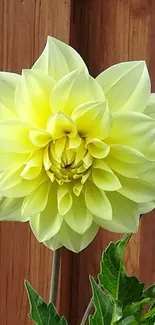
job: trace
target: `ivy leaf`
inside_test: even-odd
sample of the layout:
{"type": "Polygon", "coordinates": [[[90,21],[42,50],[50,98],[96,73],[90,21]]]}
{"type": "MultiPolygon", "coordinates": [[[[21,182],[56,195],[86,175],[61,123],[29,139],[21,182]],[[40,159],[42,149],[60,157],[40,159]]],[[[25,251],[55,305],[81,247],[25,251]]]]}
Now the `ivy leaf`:
{"type": "Polygon", "coordinates": [[[141,300],[143,296],[144,284],[139,282],[137,278],[133,276],[132,277],[128,277],[125,272],[125,268],[124,263],[122,259],[122,255],[129,240],[123,240],[122,242],[110,243],[103,255],[101,263],[101,272],[99,276],[99,280],[101,285],[108,293],[112,295],[114,299],[118,300],[123,304],[123,308],[127,305],[131,303],[136,302],[141,300]]]}
{"type": "Polygon", "coordinates": [[[90,325],[111,325],[122,317],[122,312],[120,303],[117,303],[110,295],[106,295],[92,277],[90,277],[93,293],[93,303],[95,307],[95,312],[93,316],[91,315],[89,319],[90,323],[90,325]]]}
{"type": "Polygon", "coordinates": [[[33,321],[36,325],[67,325],[67,322],[65,318],[64,317],[60,317],[56,311],[56,310],[53,304],[51,304],[51,303],[47,305],[41,297],[32,287],[28,281],[25,281],[25,285],[29,300],[30,304],[30,312],[29,316],[33,321]]]}

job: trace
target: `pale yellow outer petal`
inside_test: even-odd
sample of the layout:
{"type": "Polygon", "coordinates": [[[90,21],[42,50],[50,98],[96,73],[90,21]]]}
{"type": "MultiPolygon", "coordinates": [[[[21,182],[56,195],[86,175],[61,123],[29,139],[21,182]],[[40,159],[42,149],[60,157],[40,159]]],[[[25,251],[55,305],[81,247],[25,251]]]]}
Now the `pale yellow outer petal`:
{"type": "MultiPolygon", "coordinates": [[[[17,166],[5,170],[1,175],[0,180],[0,194],[7,197],[11,197],[18,198],[23,197],[27,195],[32,192],[34,188],[38,185],[41,179],[40,177],[39,177],[35,179],[29,180],[22,179],[20,175],[23,167],[17,169],[17,166]]],[[[42,181],[43,181],[45,176],[42,176],[42,181]]]]}
{"type": "Polygon", "coordinates": [[[51,115],[50,102],[50,95],[55,83],[53,79],[47,76],[42,72],[34,70],[23,70],[22,75],[20,81],[17,86],[15,100],[18,114],[21,120],[25,121],[36,127],[41,128],[45,128],[47,120],[51,115]]]}
{"type": "Polygon", "coordinates": [[[142,175],[148,171],[151,167],[153,167],[154,163],[150,161],[139,151],[135,149],[128,146],[120,145],[115,144],[117,145],[111,145],[110,148],[110,154],[106,157],[105,161],[110,168],[124,176],[133,178],[138,177],[142,175]]]}
{"type": "Polygon", "coordinates": [[[70,192],[70,188],[69,184],[65,183],[67,184],[64,183],[63,185],[59,186],[58,187],[57,194],[58,210],[60,214],[61,215],[65,215],[71,208],[73,202],[71,193],[70,192]]]}
{"type": "Polygon", "coordinates": [[[113,120],[111,132],[109,136],[105,141],[109,144],[117,144],[129,146],[138,150],[141,151],[145,149],[153,143],[155,138],[155,120],[143,114],[134,112],[124,112],[120,113],[117,113],[113,115],[113,120]]]}
{"type": "Polygon", "coordinates": [[[14,74],[15,73],[4,72],[0,72],[0,120],[11,119],[15,119],[18,117],[16,112],[15,103],[15,92],[16,86],[20,79],[20,75],[14,74]]]}
{"type": "Polygon", "coordinates": [[[103,139],[107,137],[110,131],[111,127],[111,116],[108,109],[108,105],[106,101],[101,102],[97,102],[93,101],[95,102],[89,102],[85,104],[82,104],[76,108],[73,112],[71,117],[75,123],[79,134],[82,136],[93,138],[103,139]]]}
{"type": "Polygon", "coordinates": [[[91,182],[89,181],[88,180],[85,186],[85,202],[87,207],[91,212],[94,215],[101,219],[111,220],[112,218],[112,210],[111,205],[105,193],[105,192],[102,191],[91,182]]]}
{"type": "Polygon", "coordinates": [[[89,75],[85,69],[81,69],[83,70],[77,70],[72,72],[68,74],[59,81],[55,86],[52,92],[51,97],[51,106],[52,112],[57,112],[61,110],[61,111],[70,116],[76,107],[82,104],[92,101],[104,101],[105,97],[103,92],[100,86],[96,81],[96,80],[89,75]]]}
{"type": "Polygon", "coordinates": [[[149,115],[147,116],[151,116],[150,117],[155,119],[155,93],[151,93],[148,103],[144,111],[144,114],[149,115]]]}
{"type": "Polygon", "coordinates": [[[21,207],[23,200],[22,198],[17,199],[11,198],[7,198],[3,197],[0,202],[0,220],[3,221],[17,221],[24,222],[28,221],[29,218],[21,215],[21,207]]]}
{"type": "Polygon", "coordinates": [[[72,197],[73,203],[72,201],[72,206],[68,212],[64,215],[64,219],[71,229],[76,232],[82,235],[83,234],[89,229],[91,225],[93,220],[93,216],[91,212],[87,209],[83,193],[81,193],[80,196],[77,197],[77,196],[73,194],[72,197]]]}
{"type": "Polygon", "coordinates": [[[145,181],[146,182],[153,184],[155,187],[155,166],[152,167],[154,168],[152,168],[148,171],[142,175],[141,179],[145,181]]]}
{"type": "Polygon", "coordinates": [[[57,234],[61,226],[63,219],[63,217],[58,213],[57,200],[57,188],[56,184],[51,184],[51,187],[46,207],[42,212],[36,215],[30,216],[30,226],[36,237],[39,242],[46,241],[50,240],[49,239],[57,234]]]}
{"type": "Polygon", "coordinates": [[[141,214],[142,215],[147,213],[151,211],[155,208],[155,202],[153,201],[149,202],[143,204],[143,203],[138,205],[140,215],[141,214]]]}
{"type": "Polygon", "coordinates": [[[84,62],[80,56],[73,48],[57,39],[48,36],[46,45],[44,51],[35,63],[32,69],[34,69],[32,70],[38,69],[55,79],[57,81],[70,72],[71,72],[77,69],[86,68],[86,66],[84,62]]]}
{"type": "Polygon", "coordinates": [[[29,217],[35,215],[39,213],[45,209],[47,204],[51,184],[49,180],[46,181],[42,183],[37,187],[27,196],[24,199],[21,210],[22,216],[29,217]]]}
{"type": "Polygon", "coordinates": [[[122,110],[128,110],[138,112],[143,112],[148,102],[150,96],[151,88],[150,84],[150,80],[146,64],[144,61],[133,61],[129,62],[125,62],[117,64],[111,67],[100,74],[97,78],[97,80],[101,86],[105,94],[106,98],[108,102],[109,108],[112,113],[122,110]]]}
{"type": "Polygon", "coordinates": [[[135,179],[128,178],[117,174],[122,186],[122,188],[117,191],[134,202],[139,203],[146,203],[151,201],[155,199],[155,185],[152,184],[142,179],[135,178],[135,179]]]}
{"type": "MultiPolygon", "coordinates": [[[[56,242],[58,248],[60,244],[60,243],[68,249],[76,253],[80,252],[92,242],[98,231],[99,227],[97,224],[93,223],[92,224],[88,230],[82,235],[74,231],[69,227],[65,221],[64,221],[61,227],[59,232],[56,236],[51,239],[51,241],[55,239],[54,245],[56,242]]],[[[45,242],[46,245],[50,247],[51,247],[52,243],[49,241],[50,242],[45,242]]]]}
{"type": "Polygon", "coordinates": [[[118,178],[108,166],[104,161],[100,160],[95,160],[94,164],[93,162],[92,174],[92,178],[94,183],[99,189],[107,191],[113,191],[117,190],[121,188],[121,184],[118,178]]]}
{"type": "Polygon", "coordinates": [[[31,126],[24,122],[19,120],[6,120],[8,121],[4,121],[0,122],[0,133],[1,131],[0,140],[0,144],[1,148],[9,152],[24,153],[29,153],[36,148],[32,143],[30,140],[29,135],[32,128],[31,126]]]}
{"type": "Polygon", "coordinates": [[[106,192],[106,194],[110,202],[112,209],[113,214],[112,215],[112,219],[110,220],[106,220],[102,219],[102,223],[100,218],[94,217],[94,221],[101,225],[104,228],[112,232],[123,233],[133,232],[133,233],[138,231],[139,219],[139,215],[140,215],[137,204],[119,194],[120,193],[114,192],[106,192]]]}
{"type": "Polygon", "coordinates": [[[7,152],[3,150],[0,150],[0,171],[3,171],[13,166],[23,166],[23,165],[28,158],[29,156],[29,154],[23,154],[11,152],[7,152]]]}
{"type": "Polygon", "coordinates": [[[43,242],[45,246],[49,248],[49,249],[54,251],[54,250],[58,249],[64,245],[59,242],[58,241],[55,235],[53,238],[52,236],[52,238],[48,240],[43,242]]]}

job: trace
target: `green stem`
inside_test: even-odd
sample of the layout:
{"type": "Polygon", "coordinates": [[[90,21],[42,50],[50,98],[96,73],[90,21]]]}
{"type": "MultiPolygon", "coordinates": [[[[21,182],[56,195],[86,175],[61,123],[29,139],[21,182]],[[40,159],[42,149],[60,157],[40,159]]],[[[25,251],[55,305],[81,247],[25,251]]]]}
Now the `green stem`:
{"type": "Polygon", "coordinates": [[[80,324],[80,325],[84,325],[88,324],[88,318],[90,314],[92,314],[94,307],[91,299],[90,301],[85,312],[80,324]]]}
{"type": "Polygon", "coordinates": [[[49,303],[53,303],[56,306],[58,290],[59,278],[60,261],[61,255],[61,249],[58,249],[54,251],[53,256],[52,266],[51,277],[50,288],[49,303]]]}

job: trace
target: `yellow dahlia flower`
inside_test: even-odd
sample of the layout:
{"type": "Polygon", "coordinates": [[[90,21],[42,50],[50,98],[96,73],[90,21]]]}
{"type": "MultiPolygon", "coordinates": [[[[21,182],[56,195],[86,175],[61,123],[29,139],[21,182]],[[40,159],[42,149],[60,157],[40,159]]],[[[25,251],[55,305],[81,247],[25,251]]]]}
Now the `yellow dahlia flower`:
{"type": "Polygon", "coordinates": [[[21,75],[4,72],[0,72],[0,169],[1,173],[0,182],[0,220],[28,221],[37,239],[52,249],[64,246],[73,251],[77,252],[83,249],[92,241],[100,226],[114,232],[136,232],[138,227],[140,213],[146,212],[154,208],[155,189],[155,94],[150,95],[150,81],[146,65],[143,61],[122,63],[113,66],[102,73],[95,80],[89,73],[82,59],[74,49],[56,39],[49,37],[43,53],[30,70],[23,70],[21,75]]]}

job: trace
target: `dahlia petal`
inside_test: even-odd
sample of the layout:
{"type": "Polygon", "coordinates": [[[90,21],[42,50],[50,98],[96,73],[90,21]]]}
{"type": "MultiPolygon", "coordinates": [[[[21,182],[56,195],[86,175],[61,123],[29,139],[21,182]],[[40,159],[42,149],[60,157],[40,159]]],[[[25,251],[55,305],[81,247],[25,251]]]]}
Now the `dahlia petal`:
{"type": "Polygon", "coordinates": [[[98,139],[93,139],[86,142],[89,143],[85,146],[88,148],[89,152],[94,158],[101,159],[105,158],[109,153],[110,149],[110,146],[105,143],[102,141],[98,139]]]}
{"type": "Polygon", "coordinates": [[[20,76],[16,74],[7,72],[0,72],[0,120],[11,119],[16,119],[17,117],[15,106],[15,100],[14,102],[15,96],[15,89],[17,84],[20,79],[20,76]]]}
{"type": "Polygon", "coordinates": [[[92,172],[92,178],[95,185],[102,190],[109,191],[113,191],[117,190],[121,188],[121,184],[118,178],[108,166],[103,161],[99,160],[98,161],[96,160],[93,165],[92,172]]]}
{"type": "Polygon", "coordinates": [[[85,143],[84,139],[81,139],[81,142],[76,153],[75,162],[75,166],[83,159],[86,153],[85,143]]]}
{"type": "Polygon", "coordinates": [[[47,131],[51,134],[54,139],[57,139],[65,136],[66,134],[68,137],[72,137],[76,136],[77,132],[76,127],[74,123],[71,119],[70,117],[61,112],[57,112],[48,120],[47,125],[47,131]]]}
{"type": "Polygon", "coordinates": [[[23,70],[21,79],[17,86],[15,100],[18,113],[19,117],[23,120],[27,122],[32,124],[33,126],[41,128],[45,128],[47,120],[51,116],[50,101],[50,94],[54,85],[53,79],[47,76],[40,72],[33,70],[23,70]]]}
{"type": "Polygon", "coordinates": [[[0,202],[0,220],[3,221],[17,221],[24,222],[28,221],[29,218],[21,215],[21,204],[22,206],[23,199],[19,198],[20,199],[8,198],[2,198],[2,199],[0,202]]]}
{"type": "Polygon", "coordinates": [[[84,166],[85,168],[89,168],[92,164],[93,163],[93,159],[92,155],[88,152],[87,153],[82,160],[84,162],[84,166]]]}
{"type": "Polygon", "coordinates": [[[2,173],[1,172],[0,181],[0,191],[16,185],[20,183],[21,181],[20,177],[20,173],[22,169],[22,166],[20,169],[18,166],[14,166],[13,164],[13,166],[7,169],[2,173]]]}
{"type": "Polygon", "coordinates": [[[143,149],[143,153],[147,158],[148,159],[153,162],[155,161],[155,140],[150,146],[146,147],[143,149]]]}
{"type": "Polygon", "coordinates": [[[141,178],[143,180],[154,185],[155,187],[155,166],[152,167],[154,168],[152,168],[142,175],[141,178]]]}
{"type": "Polygon", "coordinates": [[[87,231],[83,234],[80,234],[74,231],[68,225],[64,220],[59,232],[56,237],[56,239],[57,241],[62,243],[63,246],[72,251],[78,253],[90,244],[96,235],[99,228],[99,226],[93,222],[87,231]]]}
{"type": "Polygon", "coordinates": [[[39,215],[31,216],[30,221],[30,226],[35,236],[39,242],[45,242],[47,241],[58,232],[61,226],[63,219],[63,217],[58,214],[51,216],[50,212],[51,211],[46,209],[41,213],[37,214],[39,215]]]}
{"type": "Polygon", "coordinates": [[[150,117],[155,119],[155,93],[151,93],[150,96],[148,103],[143,113],[150,117]]]}
{"type": "Polygon", "coordinates": [[[97,78],[97,80],[101,86],[106,96],[109,106],[110,111],[113,113],[122,110],[130,110],[134,111],[143,112],[149,99],[150,93],[150,80],[146,64],[144,61],[134,61],[132,62],[125,62],[117,64],[111,67],[100,74],[97,78]]]}
{"type": "MultiPolygon", "coordinates": [[[[55,141],[55,145],[54,147],[56,155],[56,156],[60,158],[62,155],[65,148],[66,142],[66,137],[61,137],[63,138],[60,138],[55,141]]],[[[72,139],[71,137],[70,140],[72,139]]]]}
{"type": "Polygon", "coordinates": [[[33,144],[37,147],[42,148],[46,146],[51,140],[51,134],[48,132],[44,130],[40,129],[34,129],[30,131],[30,139],[33,144]]]}
{"type": "Polygon", "coordinates": [[[77,180],[77,182],[73,187],[73,193],[77,196],[79,196],[81,193],[83,188],[83,184],[80,183],[82,182],[78,182],[77,180]]]}
{"type": "Polygon", "coordinates": [[[111,220],[112,218],[112,210],[111,205],[105,193],[102,191],[91,182],[89,181],[88,180],[85,186],[85,200],[87,208],[89,209],[92,214],[98,217],[102,220],[103,219],[111,220]]]}
{"type": "Polygon", "coordinates": [[[22,168],[17,169],[17,166],[8,169],[1,174],[0,181],[0,192],[3,196],[16,198],[23,197],[27,195],[36,187],[39,182],[40,178],[36,178],[32,180],[26,180],[21,178],[20,176],[22,169],[22,168]]]}
{"type": "Polygon", "coordinates": [[[148,161],[144,154],[139,151],[138,150],[133,148],[129,146],[122,145],[116,144],[110,146],[110,155],[111,155],[117,159],[123,161],[123,162],[132,163],[146,163],[148,161]]]}
{"type": "Polygon", "coordinates": [[[29,152],[35,149],[35,147],[31,142],[29,138],[29,133],[31,129],[31,127],[27,124],[21,121],[17,120],[8,120],[6,121],[0,122],[0,131],[1,129],[0,144],[1,148],[5,149],[5,150],[10,152],[25,153],[29,152]]]}
{"type": "Polygon", "coordinates": [[[51,184],[50,181],[46,181],[42,183],[36,188],[26,197],[24,199],[21,210],[22,216],[30,218],[28,217],[35,215],[36,215],[41,212],[46,208],[47,203],[50,189],[51,184]]]}
{"type": "Polygon", "coordinates": [[[70,192],[70,188],[68,184],[64,184],[60,186],[58,186],[57,196],[58,206],[58,210],[60,214],[60,215],[64,215],[71,209],[72,203],[72,196],[70,192]]]}
{"type": "MultiPolygon", "coordinates": [[[[135,203],[124,197],[120,194],[116,192],[107,192],[106,194],[110,202],[112,209],[113,214],[112,215],[112,219],[110,220],[106,220],[102,219],[102,227],[112,232],[123,233],[133,232],[133,233],[137,232],[139,223],[139,214],[138,205],[135,203]]],[[[94,217],[94,221],[99,223],[100,225],[100,220],[96,217],[94,217]]]]}
{"type": "Polygon", "coordinates": [[[142,215],[147,213],[151,211],[155,208],[155,202],[154,201],[150,201],[152,202],[142,203],[138,205],[140,215],[141,214],[142,215]]]}
{"type": "Polygon", "coordinates": [[[86,66],[84,62],[80,56],[73,48],[57,39],[48,36],[47,41],[45,48],[43,52],[39,58],[35,63],[32,69],[35,70],[35,69],[40,70],[53,78],[57,81],[70,72],[81,68],[86,68],[86,66]]]}
{"type": "Polygon", "coordinates": [[[43,160],[43,152],[42,150],[39,150],[35,151],[26,163],[26,165],[23,169],[20,176],[25,179],[30,180],[35,178],[39,176],[42,170],[43,160]]]}
{"type": "Polygon", "coordinates": [[[92,213],[87,209],[84,198],[84,196],[81,192],[81,195],[78,197],[75,195],[72,196],[73,201],[72,206],[65,216],[64,214],[64,219],[70,228],[74,231],[82,235],[83,234],[87,231],[90,226],[91,226],[93,219],[92,213]]]}
{"type": "Polygon", "coordinates": [[[111,117],[108,109],[108,105],[106,101],[102,101],[104,102],[89,102],[85,104],[82,104],[75,109],[72,114],[72,118],[76,125],[79,134],[83,136],[86,136],[92,138],[96,138],[103,139],[108,136],[109,132],[111,128],[111,117]]]}
{"type": "Polygon", "coordinates": [[[63,219],[63,217],[58,213],[57,202],[57,188],[55,184],[52,184],[48,199],[48,201],[45,209],[40,213],[36,215],[30,217],[30,224],[31,228],[39,242],[46,241],[50,240],[49,239],[57,234],[61,226],[63,219]]]}
{"type": "Polygon", "coordinates": [[[105,161],[110,168],[124,176],[129,177],[136,177],[140,176],[146,172],[153,166],[153,162],[149,161],[142,153],[135,149],[128,146],[120,145],[111,145],[110,148],[110,154],[106,157],[105,161]]]}
{"type": "Polygon", "coordinates": [[[0,121],[3,121],[11,119],[11,120],[16,119],[19,117],[14,113],[12,112],[1,103],[0,104],[0,121]]]}
{"type": "Polygon", "coordinates": [[[44,242],[43,242],[45,246],[49,248],[51,250],[56,251],[54,250],[58,249],[63,246],[60,242],[59,243],[56,237],[57,236],[55,236],[53,237],[48,240],[44,242]]]}
{"type": "Polygon", "coordinates": [[[46,171],[48,171],[50,168],[52,164],[49,157],[49,149],[47,145],[44,150],[43,157],[43,164],[46,171]]]}
{"type": "Polygon", "coordinates": [[[137,149],[141,151],[141,150],[146,148],[151,145],[154,141],[155,135],[155,120],[143,114],[134,112],[126,112],[124,113],[117,113],[113,115],[113,124],[110,135],[109,136],[106,140],[107,143],[114,144],[118,144],[130,146],[137,149]]]}
{"type": "Polygon", "coordinates": [[[14,165],[18,167],[19,165],[19,167],[23,166],[24,162],[28,159],[29,155],[30,154],[24,154],[9,152],[4,151],[0,150],[0,171],[3,171],[9,168],[10,167],[14,166],[14,165]]]}
{"type": "Polygon", "coordinates": [[[118,173],[126,177],[133,178],[141,177],[141,176],[149,170],[153,164],[153,162],[150,162],[146,160],[146,163],[141,163],[143,164],[137,163],[129,163],[121,161],[118,160],[111,156],[108,156],[105,161],[108,165],[113,171],[118,173]]]}
{"type": "Polygon", "coordinates": [[[118,190],[119,193],[128,198],[134,202],[139,203],[146,203],[151,201],[155,199],[155,186],[141,179],[135,179],[127,178],[121,175],[117,175],[121,183],[122,187],[122,188],[118,190]]]}
{"type": "Polygon", "coordinates": [[[74,137],[69,139],[69,142],[68,149],[76,149],[80,146],[81,142],[81,139],[79,135],[77,135],[74,137]]]}
{"type": "Polygon", "coordinates": [[[90,76],[85,69],[81,69],[83,70],[77,70],[70,73],[60,80],[55,86],[51,94],[51,108],[53,112],[57,112],[61,110],[61,111],[70,116],[76,107],[87,102],[94,101],[104,101],[105,97],[103,92],[100,86],[95,80],[95,79],[90,76]]]}

